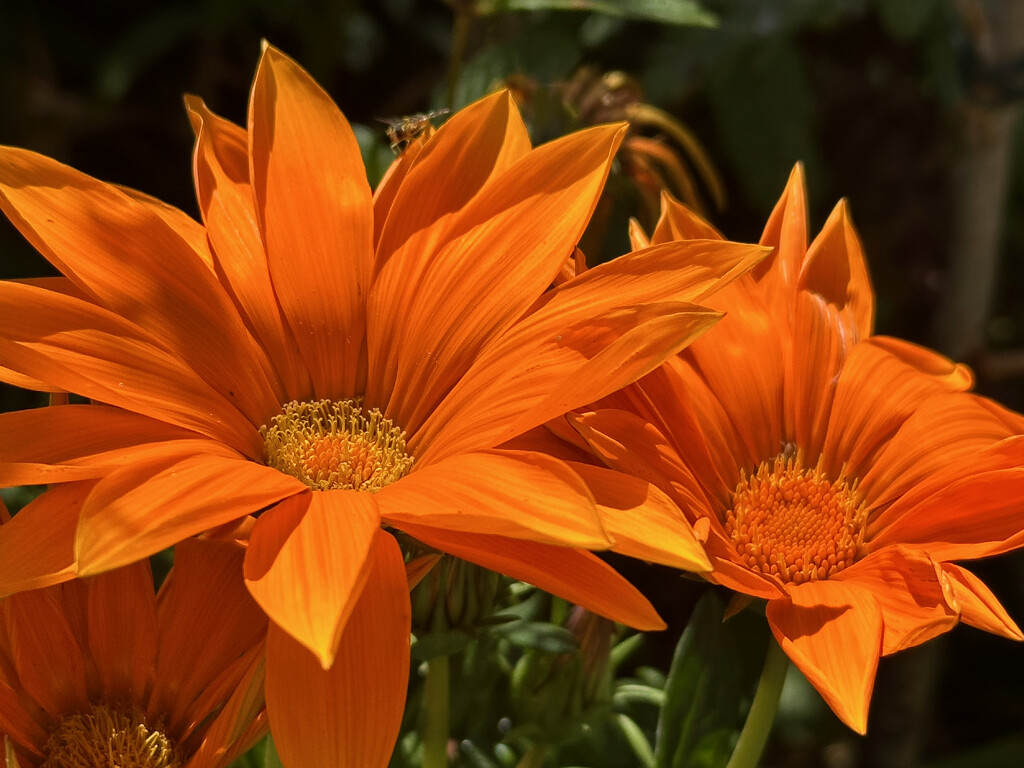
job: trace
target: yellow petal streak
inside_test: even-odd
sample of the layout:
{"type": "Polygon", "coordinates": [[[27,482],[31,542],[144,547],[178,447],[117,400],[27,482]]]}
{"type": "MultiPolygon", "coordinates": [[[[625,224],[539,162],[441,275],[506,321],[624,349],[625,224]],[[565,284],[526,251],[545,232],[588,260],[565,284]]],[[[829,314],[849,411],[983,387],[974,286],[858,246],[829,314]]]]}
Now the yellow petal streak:
{"type": "Polygon", "coordinates": [[[866,513],[855,483],[843,477],[833,481],[823,473],[820,460],[813,469],[804,469],[800,456],[787,451],[761,464],[756,473],[741,478],[733,495],[732,508],[726,513],[725,528],[732,539],[741,558],[752,568],[786,582],[799,583],[826,579],[850,565],[860,557],[863,543],[866,513]]]}
{"type": "Polygon", "coordinates": [[[102,704],[95,704],[88,713],[77,713],[64,718],[52,732],[44,748],[46,758],[40,768],[95,768],[99,766],[116,766],[120,768],[178,768],[183,765],[183,759],[176,745],[157,728],[148,724],[143,713],[131,709],[109,708],[102,704]]]}
{"type": "Polygon", "coordinates": [[[376,408],[363,409],[359,400],[319,400],[302,402],[292,401],[260,431],[265,441],[265,458],[268,465],[300,480],[314,490],[348,489],[375,492],[403,477],[413,466],[413,458],[406,453],[405,433],[376,408]]]}

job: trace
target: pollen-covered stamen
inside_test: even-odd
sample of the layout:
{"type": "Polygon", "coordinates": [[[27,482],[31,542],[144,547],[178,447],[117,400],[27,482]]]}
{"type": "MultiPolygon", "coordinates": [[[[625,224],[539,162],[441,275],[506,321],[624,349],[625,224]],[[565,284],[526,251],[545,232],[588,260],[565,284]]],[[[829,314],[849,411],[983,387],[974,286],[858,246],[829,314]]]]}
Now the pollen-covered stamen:
{"type": "Polygon", "coordinates": [[[375,492],[398,480],[410,471],[414,459],[406,453],[405,432],[375,408],[364,410],[360,400],[320,400],[302,402],[292,401],[260,431],[265,441],[265,457],[268,465],[297,478],[315,490],[349,489],[375,492]]]}
{"type": "Polygon", "coordinates": [[[73,714],[61,720],[51,733],[44,747],[45,759],[39,768],[95,768],[99,766],[116,766],[120,768],[178,768],[183,765],[184,759],[176,745],[160,729],[159,724],[149,724],[144,713],[134,707],[110,706],[95,703],[88,712],[73,714]]]}
{"type": "Polygon", "coordinates": [[[798,583],[828,578],[855,562],[861,554],[864,536],[866,511],[853,482],[841,476],[838,480],[832,480],[823,473],[821,459],[813,469],[804,469],[800,455],[785,453],[764,462],[753,475],[742,477],[733,494],[732,507],[725,515],[725,529],[731,537],[741,558],[752,568],[786,582],[798,583]]]}

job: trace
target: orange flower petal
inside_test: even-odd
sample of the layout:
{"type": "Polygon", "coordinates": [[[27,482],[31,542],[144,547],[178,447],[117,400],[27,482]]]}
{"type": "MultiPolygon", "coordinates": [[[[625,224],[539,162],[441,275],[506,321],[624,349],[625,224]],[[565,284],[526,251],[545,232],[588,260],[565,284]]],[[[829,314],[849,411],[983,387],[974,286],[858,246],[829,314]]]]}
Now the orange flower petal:
{"type": "Polygon", "coordinates": [[[402,528],[411,523],[470,533],[485,533],[580,548],[607,548],[611,543],[602,526],[590,492],[582,480],[564,462],[538,453],[510,451],[487,451],[456,456],[442,462],[425,466],[374,495],[383,519],[389,524],[402,528]]]}
{"type": "Polygon", "coordinates": [[[706,517],[697,520],[694,524],[695,531],[702,522],[708,526],[708,535],[704,543],[705,550],[711,560],[714,571],[702,576],[712,583],[721,585],[737,592],[768,600],[779,598],[785,594],[781,583],[773,577],[764,575],[741,561],[734,544],[727,536],[719,522],[706,517]]]}
{"type": "Polygon", "coordinates": [[[844,337],[854,341],[867,338],[873,330],[874,316],[874,298],[865,258],[845,201],[840,201],[808,249],[799,280],[800,288],[817,294],[840,310],[839,318],[844,337]]]}
{"type": "Polygon", "coordinates": [[[767,249],[757,246],[721,241],[698,240],[659,244],[627,254],[585,271],[564,287],[544,295],[537,303],[538,307],[557,306],[566,311],[570,308],[591,312],[630,304],[664,302],[703,302],[737,278],[747,273],[769,253],[767,249]]]}
{"type": "Polygon", "coordinates": [[[569,419],[593,451],[609,467],[653,484],[670,495],[681,506],[691,523],[700,517],[714,514],[696,479],[655,425],[627,411],[605,409],[569,419]]]}
{"type": "MultiPolygon", "coordinates": [[[[193,228],[182,234],[168,226],[171,219],[161,207],[140,195],[130,195],[44,157],[24,150],[5,148],[0,153],[0,206],[22,233],[45,257],[101,305],[146,329],[221,394],[231,397],[236,406],[254,421],[276,402],[266,375],[266,362],[261,350],[246,330],[230,300],[203,259],[188,244],[196,240],[193,228]]],[[[94,327],[70,325],[65,329],[94,327]]]]}
{"type": "Polygon", "coordinates": [[[295,496],[263,514],[252,531],[245,569],[245,580],[250,592],[274,623],[283,629],[319,658],[323,669],[330,669],[341,634],[370,573],[373,561],[368,557],[381,521],[372,494],[352,491],[315,491],[295,496]]]}
{"type": "Polygon", "coordinates": [[[651,239],[651,244],[663,243],[681,240],[704,239],[724,240],[723,236],[708,222],[688,207],[675,199],[664,189],[661,194],[661,211],[660,216],[651,239]]]}
{"type": "Polygon", "coordinates": [[[957,482],[968,480],[972,476],[1015,469],[1024,466],[1024,436],[1017,435],[974,450],[969,459],[946,464],[941,471],[927,478],[919,478],[917,483],[905,491],[888,506],[869,514],[866,542],[868,550],[874,549],[874,542],[880,532],[906,514],[913,513],[917,506],[936,493],[957,482]]]}
{"type": "Polygon", "coordinates": [[[789,305],[806,255],[808,240],[806,189],[803,167],[798,162],[792,170],[783,193],[772,212],[759,243],[775,248],[775,253],[753,271],[753,275],[758,282],[765,283],[768,300],[779,313],[773,312],[774,316],[780,320],[789,316],[789,305]]]}
{"type": "MultiPolygon", "coordinates": [[[[689,486],[695,489],[703,487],[708,498],[728,498],[735,488],[742,458],[741,441],[727,412],[703,378],[685,358],[690,355],[677,355],[637,382],[636,386],[628,387],[602,400],[597,406],[636,414],[642,421],[649,422],[660,436],[655,442],[664,444],[676,455],[681,466],[687,467],[690,475],[689,486]]],[[[630,426],[623,424],[615,427],[615,435],[625,435],[630,426]]]]}
{"type": "MultiPolygon", "coordinates": [[[[205,227],[190,216],[179,209],[165,203],[145,193],[120,185],[111,185],[130,198],[143,204],[153,214],[159,217],[187,243],[190,248],[205,266],[212,272],[215,268],[205,227]]],[[[82,298],[89,297],[76,286],[75,290],[80,292],[82,298]]],[[[69,280],[72,286],[75,284],[69,280]]]]}
{"type": "Polygon", "coordinates": [[[926,398],[946,390],[943,383],[876,344],[874,339],[858,344],[851,350],[839,378],[823,450],[826,457],[833,457],[827,470],[837,474],[845,463],[850,473],[862,479],[862,490],[866,491],[873,486],[872,472],[885,472],[885,466],[874,466],[876,458],[888,442],[926,398]]]}
{"type": "MultiPolygon", "coordinates": [[[[628,229],[631,247],[634,252],[648,247],[652,244],[650,239],[644,231],[639,223],[636,219],[631,218],[629,222],[628,229]]],[[[581,273],[584,270],[576,270],[577,274],[581,273]]]]}
{"type": "Polygon", "coordinates": [[[951,585],[960,609],[960,619],[965,623],[983,630],[1017,641],[1024,640],[1024,634],[985,584],[968,570],[951,563],[943,563],[941,567],[950,580],[951,585]]]}
{"type": "MultiPolygon", "coordinates": [[[[247,655],[247,672],[233,687],[229,699],[216,713],[213,721],[204,734],[202,743],[189,760],[187,768],[221,768],[249,750],[268,730],[264,692],[265,660],[262,645],[252,649],[247,655]]],[[[207,714],[214,710],[206,709],[207,714]]]]}
{"type": "Polygon", "coordinates": [[[252,187],[275,291],[312,379],[316,397],[350,397],[354,393],[364,332],[364,304],[372,267],[372,198],[357,141],[346,119],[319,85],[291,59],[267,45],[259,64],[250,100],[249,126],[252,187]]]}
{"type": "MultiPolygon", "coordinates": [[[[837,309],[805,291],[796,296],[785,390],[786,434],[791,435],[808,460],[813,463],[821,453],[836,387],[848,351],[847,342],[838,328],[837,309]]],[[[751,348],[750,354],[757,355],[751,348]]]]}
{"type": "Polygon", "coordinates": [[[585,403],[600,399],[648,372],[703,331],[718,318],[715,313],[677,301],[678,297],[703,297],[713,289],[716,276],[723,282],[744,271],[764,255],[756,246],[702,242],[674,246],[663,246],[623,257],[596,268],[544,295],[531,314],[482,353],[461,381],[411,441],[411,447],[428,446],[423,458],[496,445],[585,403]],[[691,269],[679,269],[680,256],[694,263],[691,269]]]}
{"type": "Polygon", "coordinates": [[[958,618],[949,586],[938,565],[926,553],[901,547],[889,547],[871,555],[840,572],[835,578],[840,581],[869,589],[882,613],[884,627],[882,655],[888,655],[920,644],[956,626],[958,618]]]}
{"type": "Polygon", "coordinates": [[[539,147],[491,182],[459,210],[449,227],[445,244],[424,253],[416,238],[408,240],[384,265],[368,302],[369,402],[387,404],[387,415],[412,433],[462,376],[488,342],[519,319],[552,282],[565,257],[573,251],[593,211],[623,132],[622,126],[604,126],[579,132],[539,147]],[[472,301],[452,302],[452,296],[472,296],[472,301]]]}
{"type": "Polygon", "coordinates": [[[75,549],[79,575],[93,574],[141,559],[198,533],[247,515],[306,489],[298,480],[268,467],[245,460],[216,444],[208,443],[204,452],[193,448],[178,453],[173,449],[113,472],[97,484],[85,502],[80,517],[75,549]]]}
{"type": "MultiPolygon", "coordinates": [[[[175,547],[175,566],[161,588],[157,603],[159,645],[157,655],[154,689],[150,697],[150,715],[162,714],[168,718],[171,731],[182,730],[191,725],[188,715],[191,704],[216,680],[223,670],[261,642],[267,625],[265,616],[246,591],[242,578],[244,549],[232,542],[186,539],[175,547]]],[[[204,720],[213,710],[208,710],[200,715],[204,720]]]]}
{"type": "Polygon", "coordinates": [[[424,146],[425,141],[412,141],[391,164],[386,171],[373,193],[374,217],[374,248],[378,247],[383,228],[397,194],[415,163],[416,158],[424,146]]]}
{"type": "Polygon", "coordinates": [[[25,590],[36,589],[69,580],[75,576],[74,544],[80,509],[95,483],[87,481],[56,486],[23,508],[14,519],[0,526],[0,597],[25,590]]]}
{"type": "Polygon", "coordinates": [[[262,448],[256,428],[233,404],[223,397],[139,327],[95,305],[58,293],[22,284],[2,282],[0,288],[0,361],[16,369],[96,401],[108,403],[214,437],[254,456],[261,455],[262,448]]]}
{"type": "Polygon", "coordinates": [[[535,321],[522,321],[515,330],[485,352],[455,390],[433,414],[421,432],[414,435],[410,446],[425,462],[502,443],[575,408],[596,401],[651,371],[662,361],[711,327],[721,317],[713,311],[680,303],[670,308],[664,305],[625,307],[596,315],[592,321],[569,325],[569,319],[557,311],[535,321]]]}
{"type": "Polygon", "coordinates": [[[317,658],[284,631],[272,624],[268,630],[266,684],[267,706],[276,747],[283,764],[313,768],[385,768],[399,733],[409,676],[411,613],[403,559],[395,539],[379,529],[366,566],[371,573],[341,636],[332,669],[323,670],[317,658]]]}
{"type": "Polygon", "coordinates": [[[840,719],[851,728],[861,734],[866,732],[869,703],[882,645],[883,626],[882,613],[870,592],[850,584],[830,580],[803,584],[789,588],[789,599],[768,601],[766,614],[774,636],[788,656],[817,690],[840,719]]]}
{"type": "Polygon", "coordinates": [[[27,376],[19,372],[0,365],[0,381],[18,388],[38,392],[61,393],[65,391],[61,388],[47,383],[33,377],[27,376]]]}
{"type": "MultiPolygon", "coordinates": [[[[485,97],[455,113],[418,152],[401,180],[391,179],[384,195],[379,188],[374,203],[375,227],[382,228],[377,247],[377,271],[409,238],[415,238],[415,247],[421,254],[434,252],[444,240],[449,227],[460,212],[491,180],[501,175],[530,151],[530,139],[517,109],[507,90],[485,97]]],[[[403,164],[410,153],[406,152],[396,164],[403,164]]]]}
{"type": "Polygon", "coordinates": [[[0,485],[47,484],[99,477],[108,469],[124,463],[129,457],[133,458],[140,445],[190,437],[196,434],[137,414],[108,406],[76,404],[50,407],[0,414],[0,433],[6,437],[0,445],[0,485]]]}
{"type": "Polygon", "coordinates": [[[866,341],[874,346],[885,350],[907,364],[934,378],[953,391],[968,391],[974,384],[974,375],[968,366],[956,363],[935,351],[903,340],[884,336],[874,336],[866,341]]]}
{"type": "Polygon", "coordinates": [[[186,96],[186,104],[197,136],[193,162],[196,192],[203,218],[214,253],[215,262],[240,310],[272,362],[275,376],[283,390],[278,400],[306,399],[312,390],[309,376],[282,316],[275,294],[256,216],[249,178],[247,135],[242,128],[213,114],[200,99],[186,96]]]}
{"type": "Polygon", "coordinates": [[[685,517],[668,496],[653,485],[627,474],[585,464],[571,463],[573,470],[580,475],[595,498],[595,502],[604,527],[615,543],[612,550],[621,554],[689,571],[703,572],[712,570],[711,563],[685,517]]]}
{"type": "MultiPolygon", "coordinates": [[[[142,701],[147,693],[146,688],[156,660],[158,629],[152,570],[148,561],[144,560],[134,564],[86,579],[88,623],[88,649],[97,668],[106,701],[142,701]]],[[[186,623],[190,632],[197,631],[193,621],[186,623]]],[[[189,665],[197,661],[191,657],[189,665]]]]}
{"type": "Polygon", "coordinates": [[[483,534],[469,534],[407,523],[402,526],[405,532],[427,545],[495,571],[529,583],[600,615],[644,631],[662,630],[665,625],[647,599],[612,568],[589,552],[499,536],[483,534]]]}
{"type": "Polygon", "coordinates": [[[87,708],[90,700],[87,688],[85,663],[83,653],[64,614],[58,587],[23,592],[7,597],[3,603],[4,618],[12,651],[12,658],[20,687],[52,718],[58,720],[66,714],[87,708]]]}
{"type": "Polygon", "coordinates": [[[7,752],[7,759],[4,765],[8,768],[19,768],[19,763],[11,761],[25,756],[16,753],[20,747],[42,762],[45,758],[42,749],[48,738],[48,732],[26,712],[22,693],[14,689],[5,680],[0,680],[0,734],[4,735],[4,741],[7,752]]]}
{"type": "Polygon", "coordinates": [[[868,551],[875,551],[892,544],[907,544],[925,549],[938,561],[980,558],[1002,553],[1021,546],[1024,542],[1024,533],[1021,529],[1020,501],[1024,496],[1024,465],[1011,468],[980,472],[958,479],[922,500],[883,527],[868,543],[868,551]]]}
{"type": "MultiPolygon", "coordinates": [[[[908,494],[921,484],[928,486],[944,480],[946,484],[964,475],[977,473],[983,467],[975,462],[978,454],[1009,435],[1004,425],[997,420],[972,397],[961,393],[940,393],[932,396],[921,402],[879,453],[875,455],[870,469],[862,475],[861,491],[878,507],[898,501],[904,506],[908,494]]],[[[895,512],[891,514],[886,512],[872,521],[872,528],[885,524],[885,520],[894,518],[895,512]]],[[[889,398],[872,398],[875,410],[884,411],[889,398]]]]}

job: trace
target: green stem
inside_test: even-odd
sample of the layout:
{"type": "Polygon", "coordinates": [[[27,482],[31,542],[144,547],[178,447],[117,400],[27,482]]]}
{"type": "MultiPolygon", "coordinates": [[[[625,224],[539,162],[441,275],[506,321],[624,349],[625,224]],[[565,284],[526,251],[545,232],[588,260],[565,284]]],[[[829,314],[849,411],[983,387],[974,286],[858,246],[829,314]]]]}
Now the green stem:
{"type": "Polygon", "coordinates": [[[515,768],[539,768],[541,767],[549,749],[548,745],[542,744],[534,743],[517,764],[515,768]]]}
{"type": "Polygon", "coordinates": [[[426,720],[423,737],[423,755],[422,768],[445,768],[448,764],[450,681],[448,656],[438,656],[428,661],[424,693],[424,709],[426,720]]]}
{"type": "Polygon", "coordinates": [[[787,657],[773,636],[769,646],[755,696],[742,731],[726,768],[753,768],[757,765],[764,748],[777,711],[779,700],[789,663],[787,657]]]}

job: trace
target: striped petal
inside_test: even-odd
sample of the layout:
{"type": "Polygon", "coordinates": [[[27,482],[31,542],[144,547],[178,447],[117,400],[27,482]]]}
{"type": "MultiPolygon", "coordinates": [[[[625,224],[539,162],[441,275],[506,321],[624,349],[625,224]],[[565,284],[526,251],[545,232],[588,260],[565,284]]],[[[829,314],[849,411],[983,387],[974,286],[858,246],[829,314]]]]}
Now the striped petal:
{"type": "Polygon", "coordinates": [[[170,450],[111,473],[97,484],[86,500],[80,517],[75,549],[79,575],[93,574],[141,559],[194,535],[253,513],[307,489],[297,480],[268,467],[245,460],[215,444],[209,442],[203,452],[191,447],[179,452],[170,450]]]}
{"type": "MultiPolygon", "coordinates": [[[[491,180],[501,175],[530,151],[530,140],[514,102],[508,92],[504,91],[485,97],[455,113],[416,155],[402,179],[391,179],[380,186],[391,188],[383,197],[392,199],[385,207],[380,187],[375,196],[375,228],[382,229],[377,240],[377,273],[397,250],[411,238],[415,238],[415,249],[428,254],[437,249],[457,215],[491,180]]],[[[407,151],[396,164],[406,161],[407,151]]]]}
{"type": "Polygon", "coordinates": [[[224,671],[262,642],[267,625],[266,617],[248,594],[242,580],[244,549],[234,542],[188,539],[175,546],[175,563],[158,596],[158,645],[153,690],[149,698],[150,716],[161,715],[167,717],[172,731],[181,732],[206,719],[231,693],[225,692],[221,701],[214,702],[196,716],[192,711],[193,703],[202,699],[224,671]]]}
{"type": "Polygon", "coordinates": [[[197,198],[213,251],[214,262],[239,310],[271,361],[276,384],[281,390],[280,402],[307,398],[311,390],[309,375],[296,349],[292,335],[283,318],[275,295],[253,202],[252,189],[249,182],[248,137],[243,129],[213,114],[200,99],[186,96],[186,104],[196,135],[193,168],[197,198]]]}
{"type": "Polygon", "coordinates": [[[883,626],[882,613],[870,592],[847,584],[831,580],[802,584],[789,590],[789,599],[770,600],[767,605],[766,614],[774,636],[788,656],[817,690],[840,719],[851,728],[861,734],[866,732],[869,703],[882,646],[883,626]]]}
{"type": "Polygon", "coordinates": [[[86,481],[57,486],[49,490],[22,509],[17,516],[0,527],[0,597],[26,590],[36,589],[69,580],[75,576],[75,563],[74,544],[80,511],[95,483],[86,481]]]}
{"type": "Polygon", "coordinates": [[[571,463],[571,467],[584,481],[594,497],[598,512],[605,529],[614,541],[613,552],[689,571],[700,572],[710,571],[713,567],[687,519],[666,494],[653,485],[627,474],[585,464],[571,463]]]}
{"type": "Polygon", "coordinates": [[[332,668],[324,670],[316,657],[283,630],[272,624],[268,632],[266,682],[267,707],[276,748],[283,764],[313,768],[386,768],[399,732],[409,677],[411,614],[403,559],[396,541],[384,531],[378,530],[367,562],[368,580],[340,637],[332,668]]]}
{"type": "Polygon", "coordinates": [[[325,670],[331,667],[340,637],[369,576],[372,565],[369,555],[381,522],[373,498],[369,493],[350,491],[319,491],[296,495],[263,514],[252,531],[245,567],[245,581],[250,592],[274,623],[316,655],[325,670]]]}
{"type": "Polygon", "coordinates": [[[164,350],[158,341],[134,324],[117,315],[92,304],[64,294],[22,284],[0,282],[0,363],[98,402],[107,403],[219,439],[254,456],[262,455],[258,433],[249,419],[229,399],[219,394],[178,358],[164,350]]]}
{"type": "Polygon", "coordinates": [[[255,423],[276,401],[267,376],[267,362],[205,260],[191,248],[196,241],[193,223],[184,234],[173,229],[163,206],[98,181],[42,156],[21,149],[0,149],[0,208],[47,259],[98,303],[148,331],[223,396],[228,398],[255,423]]]}
{"type": "Polygon", "coordinates": [[[373,244],[372,197],[356,138],[349,124],[327,94],[296,63],[271,46],[266,46],[255,77],[249,109],[250,175],[255,203],[276,295],[310,373],[316,397],[351,397],[355,391],[364,332],[364,307],[372,266],[373,244]]]}
{"type": "Polygon", "coordinates": [[[50,407],[0,414],[0,433],[6,436],[0,447],[0,485],[48,484],[100,477],[110,469],[134,460],[141,446],[195,437],[194,433],[127,411],[102,405],[76,405],[50,407]]]}
{"type": "Polygon", "coordinates": [[[375,498],[384,521],[399,528],[411,523],[469,533],[484,533],[581,548],[607,548],[611,543],[603,528],[591,494],[584,482],[563,462],[534,452],[489,451],[461,455],[422,468],[376,494],[375,498]]]}
{"type": "Polygon", "coordinates": [[[869,556],[840,572],[835,578],[840,581],[870,590],[882,613],[884,627],[882,655],[888,655],[920,644],[951,629],[958,621],[956,602],[947,579],[943,576],[941,568],[925,553],[901,547],[890,547],[869,556]]]}
{"type": "Polygon", "coordinates": [[[949,579],[960,611],[960,618],[965,623],[983,630],[1017,641],[1024,640],[1024,634],[985,584],[968,570],[951,563],[943,563],[941,567],[949,579]]]}
{"type": "Polygon", "coordinates": [[[141,701],[147,693],[147,685],[156,661],[158,629],[152,570],[148,560],[140,562],[86,579],[88,626],[88,649],[99,675],[106,701],[141,701]]]}
{"type": "Polygon", "coordinates": [[[403,527],[406,533],[430,546],[486,568],[529,583],[600,615],[643,631],[661,630],[666,626],[647,599],[624,578],[590,552],[486,534],[470,534],[406,523],[403,527]]]}
{"type": "Polygon", "coordinates": [[[412,433],[456,383],[490,340],[514,323],[550,285],[565,257],[573,251],[592,213],[623,132],[621,126],[607,126],[573,134],[532,151],[490,183],[460,209],[449,227],[447,241],[424,253],[417,238],[410,239],[384,265],[368,302],[369,402],[388,403],[386,413],[412,433]],[[472,301],[452,300],[456,297],[472,297],[472,301]]]}

